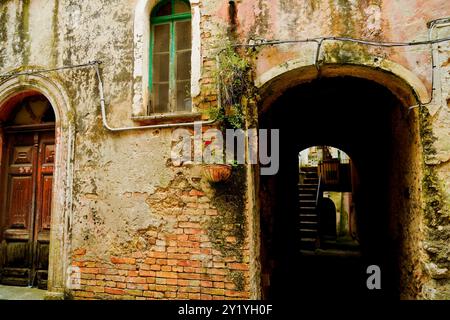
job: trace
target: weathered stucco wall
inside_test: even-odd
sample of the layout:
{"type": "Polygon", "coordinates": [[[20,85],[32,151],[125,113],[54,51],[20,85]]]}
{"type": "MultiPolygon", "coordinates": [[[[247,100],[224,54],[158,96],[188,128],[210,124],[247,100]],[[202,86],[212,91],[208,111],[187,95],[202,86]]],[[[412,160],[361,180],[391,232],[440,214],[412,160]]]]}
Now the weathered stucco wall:
{"type": "MultiPolygon", "coordinates": [[[[171,298],[258,297],[258,247],[257,213],[252,201],[234,209],[221,207],[215,190],[202,183],[198,167],[173,167],[170,163],[171,129],[147,130],[124,133],[111,133],[102,128],[96,78],[92,68],[59,71],[48,75],[64,88],[69,100],[67,117],[74,126],[73,186],[69,236],[66,240],[75,265],[82,268],[82,290],[68,292],[76,297],[100,298],[127,297],[171,298]],[[230,212],[247,213],[242,219],[229,218],[230,212]],[[229,241],[239,251],[220,250],[229,241]],[[210,233],[212,224],[218,231],[210,233]]],[[[137,0],[99,0],[85,1],[63,0],[11,0],[0,3],[0,74],[20,70],[78,64],[94,60],[103,61],[101,68],[110,122],[116,126],[137,125],[131,120],[134,90],[140,85],[133,76],[134,55],[134,17],[137,0]]],[[[246,42],[249,38],[286,40],[330,36],[343,36],[388,41],[418,41],[427,39],[427,21],[450,15],[450,8],[446,0],[421,1],[339,0],[281,0],[275,1],[236,1],[237,41],[246,42]]],[[[448,44],[441,44],[436,71],[438,88],[434,102],[429,108],[437,154],[428,162],[440,178],[441,203],[433,209],[438,216],[447,215],[450,198],[450,124],[449,91],[450,85],[448,44]]],[[[354,63],[383,68],[391,61],[405,68],[431,90],[431,67],[427,47],[399,49],[383,49],[352,44],[326,43],[320,58],[321,62],[354,63]]],[[[194,108],[206,108],[218,104],[212,73],[217,50],[230,32],[229,2],[220,0],[194,1],[200,10],[201,62],[200,94],[194,98],[194,108]]],[[[315,44],[294,44],[264,47],[257,54],[255,77],[269,79],[278,72],[290,70],[287,61],[297,61],[295,68],[314,64],[315,44]]],[[[437,254],[425,257],[439,269],[447,268],[443,275],[430,275],[427,298],[448,297],[448,283],[431,279],[450,277],[448,261],[449,220],[441,219],[439,224],[429,225],[429,236],[438,242],[437,254]]],[[[450,26],[437,30],[435,37],[450,36],[450,26]]],[[[417,79],[403,79],[408,83],[417,79]]],[[[253,181],[246,184],[253,189],[253,181]]]]}
{"type": "MultiPolygon", "coordinates": [[[[175,168],[170,163],[171,130],[150,130],[132,133],[112,134],[103,129],[100,118],[97,82],[93,68],[62,71],[56,79],[62,83],[70,98],[71,111],[70,118],[76,128],[73,166],[72,214],[70,218],[69,255],[68,260],[81,270],[82,290],[66,291],[69,296],[93,298],[213,298],[248,298],[248,256],[244,234],[245,221],[234,219],[244,214],[243,204],[237,210],[221,204],[220,195],[212,196],[208,186],[200,187],[200,168],[175,168]],[[229,246],[235,250],[223,250],[229,246]]],[[[113,125],[136,125],[131,119],[131,109],[133,50],[133,22],[135,1],[93,1],[86,3],[75,1],[9,1],[1,5],[2,19],[2,31],[1,74],[19,69],[40,68],[78,64],[100,59],[110,120],[113,125]]],[[[242,196],[238,194],[232,200],[236,203],[242,196]]]]}
{"type": "Polygon", "coordinates": [[[392,139],[389,153],[392,165],[389,170],[390,183],[389,201],[390,205],[389,216],[389,233],[391,242],[389,248],[385,248],[385,252],[397,258],[397,269],[399,273],[399,289],[402,299],[414,299],[421,296],[422,285],[428,277],[424,271],[421,263],[426,260],[421,244],[424,239],[424,222],[422,212],[422,196],[421,192],[422,168],[423,162],[419,130],[419,115],[411,113],[401,106],[393,111],[391,121],[392,139]]]}

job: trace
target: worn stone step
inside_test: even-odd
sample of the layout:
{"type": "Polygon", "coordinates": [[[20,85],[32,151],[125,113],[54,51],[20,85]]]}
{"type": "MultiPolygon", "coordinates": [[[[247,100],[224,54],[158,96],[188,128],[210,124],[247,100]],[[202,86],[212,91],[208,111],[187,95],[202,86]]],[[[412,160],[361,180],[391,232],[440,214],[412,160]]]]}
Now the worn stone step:
{"type": "Polygon", "coordinates": [[[302,205],[299,207],[315,207],[316,202],[315,199],[308,200],[304,199],[300,199],[299,202],[302,205]]]}
{"type": "Polygon", "coordinates": [[[300,249],[303,250],[315,250],[316,246],[316,239],[314,238],[301,238],[300,241],[300,249]]]}
{"type": "Polygon", "coordinates": [[[329,240],[325,240],[322,242],[324,250],[325,249],[345,250],[352,250],[356,251],[360,248],[358,243],[349,241],[348,242],[344,242],[329,240]]]}
{"type": "Polygon", "coordinates": [[[300,251],[301,255],[306,256],[313,256],[317,255],[315,253],[316,249],[315,247],[313,248],[301,248],[300,251]]]}
{"type": "Polygon", "coordinates": [[[299,191],[308,190],[313,190],[313,189],[317,190],[317,184],[300,184],[302,185],[298,185],[298,187],[299,191]]]}
{"type": "Polygon", "coordinates": [[[313,233],[311,232],[317,233],[318,231],[316,228],[312,229],[306,229],[302,228],[301,227],[300,232],[311,233],[309,232],[313,233]]]}
{"type": "Polygon", "coordinates": [[[316,229],[300,229],[300,234],[301,238],[315,238],[317,236],[318,232],[318,230],[316,229]]]}
{"type": "Polygon", "coordinates": [[[318,186],[320,186],[316,183],[303,183],[298,185],[300,190],[305,190],[305,189],[307,190],[316,189],[316,191],[318,186]]]}
{"type": "Polygon", "coordinates": [[[316,195],[317,193],[317,188],[302,188],[299,190],[299,194],[309,194],[316,195]]]}
{"type": "Polygon", "coordinates": [[[305,203],[305,204],[308,203],[312,203],[311,207],[312,206],[315,206],[316,197],[314,196],[300,196],[299,198],[299,202],[300,204],[305,203]]]}
{"type": "Polygon", "coordinates": [[[299,192],[299,196],[313,196],[315,197],[317,193],[316,189],[312,190],[302,190],[299,192]]]}
{"type": "Polygon", "coordinates": [[[317,228],[318,224],[318,222],[316,221],[300,221],[300,229],[310,229],[317,228]]]}
{"type": "Polygon", "coordinates": [[[310,237],[309,237],[303,237],[299,240],[301,240],[301,242],[314,242],[315,244],[316,238],[310,237]]]}
{"type": "Polygon", "coordinates": [[[299,199],[299,207],[316,207],[315,196],[314,198],[310,197],[312,198],[306,200],[304,199],[299,199]]]}
{"type": "Polygon", "coordinates": [[[299,194],[309,194],[316,195],[317,191],[317,188],[303,188],[299,190],[299,194]]]}
{"type": "Polygon", "coordinates": [[[301,214],[299,215],[300,221],[317,221],[318,219],[318,215],[316,214],[301,214]]]}
{"type": "Polygon", "coordinates": [[[301,218],[303,214],[308,216],[304,218],[312,218],[310,219],[305,219],[308,220],[312,220],[313,216],[317,217],[313,221],[318,220],[318,216],[315,208],[313,209],[301,210],[298,212],[300,215],[301,218]]]}
{"type": "Polygon", "coordinates": [[[316,207],[314,206],[300,206],[299,208],[301,212],[305,212],[306,211],[310,212],[311,211],[315,211],[316,209],[316,207]]]}
{"type": "Polygon", "coordinates": [[[300,223],[302,224],[309,225],[317,225],[317,221],[301,221],[300,223]]]}

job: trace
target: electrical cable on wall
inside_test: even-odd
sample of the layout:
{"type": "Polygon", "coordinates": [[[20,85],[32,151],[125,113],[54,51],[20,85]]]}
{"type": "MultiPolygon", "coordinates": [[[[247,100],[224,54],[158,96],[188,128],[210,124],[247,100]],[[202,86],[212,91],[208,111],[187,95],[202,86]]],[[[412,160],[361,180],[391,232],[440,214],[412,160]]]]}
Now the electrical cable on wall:
{"type": "MultiPolygon", "coordinates": [[[[436,44],[450,41],[450,37],[441,38],[432,40],[431,37],[433,29],[438,22],[447,21],[448,17],[429,22],[429,39],[425,41],[409,42],[382,42],[344,37],[321,37],[296,40],[260,40],[256,43],[242,44],[236,44],[232,47],[245,47],[250,48],[264,46],[270,46],[284,44],[308,43],[312,42],[318,44],[315,57],[315,65],[318,70],[320,69],[319,62],[320,55],[324,42],[330,41],[351,42],[370,46],[387,47],[408,47],[424,45],[431,45],[432,75],[432,93],[428,102],[423,102],[419,101],[418,105],[409,107],[409,110],[417,107],[424,106],[431,103],[433,99],[434,87],[434,69],[435,69],[433,44],[436,44]]],[[[13,77],[39,74],[79,68],[94,68],[99,84],[98,85],[103,126],[108,130],[113,132],[134,130],[151,129],[175,127],[190,126],[197,124],[213,124],[218,119],[203,121],[179,123],[153,125],[115,128],[110,126],[107,121],[106,109],[105,104],[103,85],[99,69],[100,61],[90,61],[87,63],[60,67],[56,68],[33,70],[14,73],[7,73],[0,76],[0,80],[8,79],[13,77]]]]}
{"type": "Polygon", "coordinates": [[[429,36],[430,39],[426,41],[412,42],[380,42],[358,39],[343,37],[323,37],[299,40],[283,40],[261,41],[255,44],[235,44],[234,47],[245,47],[249,48],[269,45],[290,44],[305,43],[312,42],[317,44],[317,48],[316,52],[314,65],[319,72],[320,69],[319,60],[322,47],[325,41],[334,41],[349,42],[373,46],[392,48],[397,47],[407,47],[423,45],[431,45],[431,56],[432,74],[431,81],[432,91],[428,102],[423,102],[419,101],[417,105],[409,107],[409,110],[418,107],[425,106],[432,103],[435,89],[434,84],[435,80],[434,75],[435,63],[433,45],[444,42],[450,41],[450,37],[431,40],[431,34],[435,24],[432,24],[430,29],[429,36]]]}

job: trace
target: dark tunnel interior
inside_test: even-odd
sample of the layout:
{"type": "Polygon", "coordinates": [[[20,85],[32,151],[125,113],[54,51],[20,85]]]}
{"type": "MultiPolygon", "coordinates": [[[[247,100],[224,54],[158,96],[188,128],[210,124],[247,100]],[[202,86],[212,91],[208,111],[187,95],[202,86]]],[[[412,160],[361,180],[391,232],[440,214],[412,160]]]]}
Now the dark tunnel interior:
{"type": "Polygon", "coordinates": [[[276,176],[262,176],[260,182],[262,281],[264,298],[275,299],[298,297],[322,298],[368,298],[397,299],[415,290],[408,281],[407,275],[415,267],[411,257],[416,249],[408,242],[418,233],[414,224],[415,211],[418,206],[420,182],[419,134],[417,112],[411,112],[385,87],[372,81],[353,77],[318,78],[288,90],[260,116],[260,128],[280,130],[280,169],[276,176]],[[357,259],[338,257],[311,257],[300,254],[298,224],[298,189],[299,177],[298,153],[305,148],[319,145],[327,145],[341,149],[350,156],[353,162],[358,181],[354,187],[353,196],[357,219],[361,256],[357,259]],[[377,265],[381,268],[382,290],[368,290],[366,281],[369,276],[365,271],[369,265],[377,265]]]}

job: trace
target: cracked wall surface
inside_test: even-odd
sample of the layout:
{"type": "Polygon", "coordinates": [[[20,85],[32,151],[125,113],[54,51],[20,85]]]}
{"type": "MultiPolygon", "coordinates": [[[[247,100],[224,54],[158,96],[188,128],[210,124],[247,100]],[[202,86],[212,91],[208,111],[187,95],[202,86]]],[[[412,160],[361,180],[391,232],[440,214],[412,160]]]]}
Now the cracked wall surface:
{"type": "MultiPolygon", "coordinates": [[[[73,185],[69,236],[65,239],[70,251],[65,263],[80,267],[82,272],[82,290],[65,289],[67,295],[76,298],[239,298],[258,297],[260,288],[257,272],[259,263],[257,222],[256,197],[252,191],[256,183],[249,176],[241,181],[243,204],[236,209],[245,216],[241,220],[225,219],[228,211],[220,207],[220,195],[203,181],[198,166],[176,167],[169,165],[172,129],[146,130],[111,134],[102,127],[97,82],[93,68],[64,70],[46,75],[66,91],[69,103],[67,116],[74,128],[73,185]],[[215,245],[237,242],[239,251],[228,255],[215,245]]],[[[144,79],[133,76],[135,57],[134,23],[137,0],[7,0],[0,3],[0,74],[26,70],[79,64],[100,59],[109,121],[114,126],[134,126],[133,116],[134,92],[143,85],[144,79]]],[[[423,41],[428,37],[427,21],[450,15],[448,0],[417,1],[357,0],[280,0],[272,1],[236,1],[236,41],[245,43],[251,39],[283,40],[333,36],[342,36],[383,41],[423,41]]],[[[424,166],[429,172],[423,197],[424,212],[431,211],[434,218],[414,217],[424,223],[424,234],[411,237],[425,241],[413,245],[428,276],[418,297],[432,298],[450,298],[449,248],[450,158],[450,43],[435,45],[437,60],[435,71],[436,85],[433,102],[428,107],[421,125],[428,126],[422,142],[426,147],[431,143],[435,153],[424,147],[424,166]],[[438,199],[429,199],[438,193],[438,199]]],[[[428,46],[396,49],[372,47],[348,43],[328,42],[322,47],[320,63],[355,64],[391,71],[387,66],[394,64],[407,70],[415,79],[402,79],[408,84],[420,82],[427,93],[431,94],[431,71],[430,54],[428,46]]],[[[192,2],[199,25],[199,78],[193,103],[195,111],[216,106],[218,101],[214,75],[217,52],[226,41],[230,23],[228,1],[214,0],[192,2]]],[[[256,79],[274,79],[281,73],[292,71],[291,61],[298,68],[313,65],[316,45],[309,43],[261,47],[257,52],[254,71],[256,79]]],[[[450,25],[435,29],[434,38],[450,36],[450,25]]],[[[287,89],[281,85],[276,91],[287,89]]],[[[28,82],[25,77],[18,81],[28,82]]]]}

